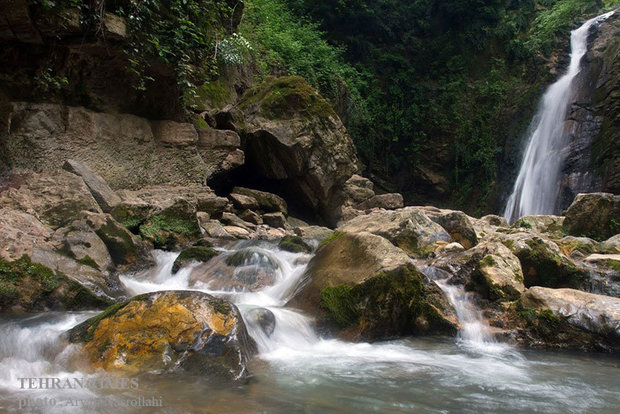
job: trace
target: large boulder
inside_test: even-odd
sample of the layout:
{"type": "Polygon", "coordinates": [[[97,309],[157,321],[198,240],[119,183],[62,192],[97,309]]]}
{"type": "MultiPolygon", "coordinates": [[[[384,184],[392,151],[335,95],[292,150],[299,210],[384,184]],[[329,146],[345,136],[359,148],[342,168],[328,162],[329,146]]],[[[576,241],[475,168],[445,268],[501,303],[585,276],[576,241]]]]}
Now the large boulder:
{"type": "Polygon", "coordinates": [[[375,340],[414,334],[455,333],[456,320],[451,309],[439,288],[433,283],[428,281],[412,264],[407,254],[382,237],[363,232],[359,233],[336,233],[324,242],[308,265],[304,285],[289,304],[315,316],[320,329],[327,330],[350,339],[375,340]]]}
{"type": "Polygon", "coordinates": [[[241,134],[246,140],[246,153],[249,165],[265,178],[282,182],[288,189],[289,194],[295,197],[308,208],[320,214],[329,221],[335,222],[337,195],[342,189],[343,184],[357,169],[357,161],[354,145],[343,124],[329,103],[301,78],[296,76],[277,78],[269,78],[259,86],[247,92],[241,100],[239,107],[243,113],[244,126],[241,134]]]}
{"type": "Polygon", "coordinates": [[[102,211],[81,177],[63,170],[57,170],[52,172],[28,175],[18,188],[10,188],[0,194],[0,204],[4,207],[23,211],[34,216],[44,223],[54,228],[65,226],[77,218],[82,210],[101,213],[102,211]]]}
{"type": "Polygon", "coordinates": [[[420,209],[411,207],[390,211],[377,211],[351,219],[340,226],[337,231],[352,233],[369,232],[387,238],[396,246],[401,248],[414,257],[425,257],[434,250],[432,245],[437,242],[449,242],[452,238],[440,225],[430,220],[420,209]]]}
{"type": "Polygon", "coordinates": [[[201,292],[189,291],[154,292],[138,296],[123,304],[112,306],[101,314],[71,329],[67,336],[70,341],[84,344],[84,350],[91,365],[105,370],[135,373],[147,370],[166,371],[188,371],[210,377],[238,380],[247,376],[247,363],[256,350],[255,344],[249,336],[239,311],[233,304],[201,292]]]}
{"type": "Polygon", "coordinates": [[[593,294],[571,289],[552,289],[541,287],[532,287],[527,290],[522,297],[521,302],[523,309],[521,313],[528,321],[533,334],[540,337],[550,345],[613,350],[620,351],[620,299],[607,296],[593,294]]]}
{"type": "Polygon", "coordinates": [[[574,201],[567,210],[565,214],[564,229],[570,234],[576,236],[584,236],[600,240],[608,238],[616,234],[620,233],[620,196],[607,193],[591,193],[589,194],[578,194],[574,201]]]}

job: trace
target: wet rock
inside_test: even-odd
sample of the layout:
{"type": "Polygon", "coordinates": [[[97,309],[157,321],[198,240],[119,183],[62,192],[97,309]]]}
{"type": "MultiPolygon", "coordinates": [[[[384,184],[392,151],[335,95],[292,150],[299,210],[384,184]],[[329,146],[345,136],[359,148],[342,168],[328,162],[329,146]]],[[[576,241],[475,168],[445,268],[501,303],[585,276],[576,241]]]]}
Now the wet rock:
{"type": "Polygon", "coordinates": [[[81,177],[95,199],[103,211],[104,212],[108,213],[122,201],[120,197],[114,192],[102,178],[82,162],[74,160],[67,160],[63,166],[64,169],[81,177]]]}
{"type": "Polygon", "coordinates": [[[280,267],[279,262],[266,251],[258,247],[247,247],[225,255],[221,255],[209,262],[195,268],[192,272],[189,279],[190,286],[198,288],[205,287],[211,289],[229,291],[235,290],[252,291],[257,291],[274,284],[280,267]]]}
{"type": "Polygon", "coordinates": [[[401,248],[414,257],[424,257],[434,250],[431,245],[436,242],[442,241],[447,242],[451,241],[449,234],[439,225],[430,220],[423,212],[415,208],[407,207],[407,208],[391,211],[379,211],[357,217],[339,226],[338,231],[351,233],[368,232],[385,237],[395,245],[401,248]]]}
{"type": "Polygon", "coordinates": [[[523,317],[534,319],[530,324],[536,329],[534,333],[546,340],[552,345],[584,348],[589,349],[620,350],[620,299],[607,296],[593,294],[571,289],[552,289],[541,287],[532,287],[525,292],[521,300],[521,304],[528,313],[522,311],[523,317]]]}
{"type": "Polygon", "coordinates": [[[173,274],[178,272],[182,268],[193,262],[200,263],[208,262],[210,260],[214,257],[218,255],[218,252],[209,247],[194,246],[189,248],[184,249],[175,260],[173,264],[172,271],[173,274]]]}
{"type": "Polygon", "coordinates": [[[218,379],[240,380],[248,376],[247,363],[256,350],[255,344],[248,334],[238,309],[230,303],[201,292],[191,291],[154,292],[138,296],[121,305],[114,305],[101,314],[71,329],[67,334],[70,341],[84,344],[84,352],[93,367],[111,371],[120,371],[134,373],[148,371],[187,371],[218,379]]]}
{"type": "Polygon", "coordinates": [[[301,237],[297,236],[290,235],[283,238],[278,245],[279,248],[283,250],[295,253],[309,253],[312,251],[312,247],[307,244],[301,237]]]}
{"type": "Polygon", "coordinates": [[[620,196],[616,196],[608,193],[592,193],[590,194],[578,194],[574,201],[567,210],[565,214],[564,228],[570,235],[577,236],[584,236],[596,239],[606,239],[620,232],[620,196]]]}
{"type": "Polygon", "coordinates": [[[244,315],[246,320],[249,323],[259,326],[264,333],[268,336],[272,335],[274,331],[276,326],[276,322],[275,315],[269,309],[263,308],[254,308],[249,311],[244,315]]]}

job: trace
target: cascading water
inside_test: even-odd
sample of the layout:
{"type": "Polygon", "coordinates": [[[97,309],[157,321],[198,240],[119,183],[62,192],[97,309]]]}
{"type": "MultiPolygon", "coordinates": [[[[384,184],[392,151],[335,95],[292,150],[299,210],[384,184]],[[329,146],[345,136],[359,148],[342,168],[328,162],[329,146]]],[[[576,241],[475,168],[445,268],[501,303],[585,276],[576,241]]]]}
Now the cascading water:
{"type": "Polygon", "coordinates": [[[525,215],[548,214],[557,214],[560,188],[559,182],[561,169],[566,158],[566,151],[568,135],[565,126],[565,122],[573,93],[572,89],[573,81],[580,71],[581,60],[587,51],[587,42],[590,29],[605,20],[615,12],[609,12],[585,22],[582,26],[571,32],[571,52],[569,68],[566,73],[550,86],[542,98],[539,108],[529,127],[530,133],[527,142],[527,146],[517,179],[515,183],[503,214],[506,219],[511,222],[525,215]]]}
{"type": "MultiPolygon", "coordinates": [[[[257,343],[260,352],[249,368],[256,378],[248,384],[231,388],[200,382],[192,376],[141,376],[139,391],[145,396],[154,395],[163,400],[165,406],[157,412],[335,412],[344,410],[366,412],[458,412],[582,412],[597,408],[602,412],[613,412],[620,402],[614,380],[618,368],[615,363],[532,351],[522,354],[494,341],[483,319],[460,287],[441,284],[446,274],[437,274],[436,279],[455,307],[462,325],[457,346],[451,341],[423,338],[415,338],[377,343],[350,343],[334,339],[322,339],[314,332],[310,318],[284,306],[301,281],[310,256],[280,251],[275,245],[244,243],[221,250],[221,254],[206,264],[190,264],[173,275],[172,266],[179,253],[153,252],[158,265],[142,273],[122,276],[121,280],[130,295],[162,290],[199,290],[229,299],[239,307],[250,334],[257,343]],[[266,311],[274,317],[265,319],[254,317],[266,311]],[[240,287],[239,280],[252,289],[240,287]]],[[[62,402],[70,392],[50,391],[34,394],[16,390],[17,378],[24,376],[68,377],[85,376],[96,377],[102,373],[81,371],[80,365],[72,362],[77,346],[64,344],[60,338],[62,332],[91,315],[67,313],[0,322],[0,412],[19,412],[16,398],[48,395],[62,402]]],[[[74,391],[75,398],[133,398],[133,394],[104,394],[97,390],[74,391]]],[[[111,412],[109,407],[87,409],[29,410],[24,412],[50,413],[63,412],[111,412]]],[[[154,412],[121,406],[114,413],[154,412]]]]}

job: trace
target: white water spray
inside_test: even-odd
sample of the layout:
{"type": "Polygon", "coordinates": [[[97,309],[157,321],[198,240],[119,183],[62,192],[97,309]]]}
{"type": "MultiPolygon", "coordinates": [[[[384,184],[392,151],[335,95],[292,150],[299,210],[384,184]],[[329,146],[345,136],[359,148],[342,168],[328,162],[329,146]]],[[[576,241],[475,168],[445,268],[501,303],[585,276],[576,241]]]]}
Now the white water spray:
{"type": "Polygon", "coordinates": [[[573,93],[572,85],[573,81],[580,71],[580,63],[587,50],[587,39],[591,27],[599,24],[611,16],[615,12],[609,12],[585,22],[582,26],[571,32],[571,53],[568,71],[553,84],[548,89],[542,98],[538,111],[531,123],[529,129],[530,133],[527,146],[518,176],[503,214],[509,222],[526,215],[549,214],[557,213],[560,188],[560,173],[566,158],[566,151],[568,135],[564,123],[567,116],[573,93]]]}

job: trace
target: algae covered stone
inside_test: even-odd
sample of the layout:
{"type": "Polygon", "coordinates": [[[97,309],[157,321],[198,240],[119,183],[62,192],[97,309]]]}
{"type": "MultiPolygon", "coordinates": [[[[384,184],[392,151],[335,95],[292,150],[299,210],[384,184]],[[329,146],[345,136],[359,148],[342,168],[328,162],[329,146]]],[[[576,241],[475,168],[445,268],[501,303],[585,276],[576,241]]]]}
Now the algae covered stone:
{"type": "Polygon", "coordinates": [[[243,378],[248,375],[246,365],[256,350],[253,340],[249,337],[239,311],[233,304],[205,293],[193,291],[170,291],[146,294],[135,297],[123,304],[114,305],[101,314],[88,320],[68,331],[67,336],[70,341],[83,344],[86,356],[93,367],[113,371],[135,372],[146,371],[189,371],[209,377],[226,378],[234,380],[243,378]]]}

